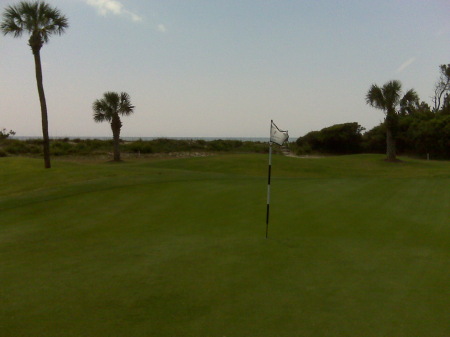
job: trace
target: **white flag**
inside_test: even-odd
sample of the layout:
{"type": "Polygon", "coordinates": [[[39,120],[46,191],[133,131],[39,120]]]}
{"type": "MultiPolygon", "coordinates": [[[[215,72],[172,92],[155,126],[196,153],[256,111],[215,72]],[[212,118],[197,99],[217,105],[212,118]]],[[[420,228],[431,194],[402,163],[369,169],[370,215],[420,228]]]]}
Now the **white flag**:
{"type": "Polygon", "coordinates": [[[281,146],[282,145],[287,141],[289,137],[287,129],[286,131],[284,131],[280,130],[272,120],[271,124],[270,137],[270,142],[276,143],[277,144],[281,146]]]}

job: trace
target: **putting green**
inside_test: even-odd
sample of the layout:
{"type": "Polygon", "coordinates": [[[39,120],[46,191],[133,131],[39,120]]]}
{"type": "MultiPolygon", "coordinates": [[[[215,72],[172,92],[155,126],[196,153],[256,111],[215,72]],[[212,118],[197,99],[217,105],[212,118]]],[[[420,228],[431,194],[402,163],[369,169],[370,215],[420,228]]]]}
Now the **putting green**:
{"type": "Polygon", "coordinates": [[[450,292],[450,162],[405,160],[401,163],[385,163],[377,154],[309,159],[273,156],[272,191],[269,239],[265,240],[265,227],[267,155],[248,154],[162,160],[132,161],[120,164],[55,160],[51,170],[42,169],[42,160],[26,158],[0,158],[0,336],[425,336],[450,336],[450,292]]]}

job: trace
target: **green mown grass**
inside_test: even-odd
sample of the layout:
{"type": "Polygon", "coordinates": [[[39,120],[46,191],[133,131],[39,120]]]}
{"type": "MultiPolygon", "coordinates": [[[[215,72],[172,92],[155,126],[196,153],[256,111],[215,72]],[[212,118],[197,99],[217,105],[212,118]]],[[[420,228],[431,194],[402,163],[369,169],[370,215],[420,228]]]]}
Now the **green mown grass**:
{"type": "Polygon", "coordinates": [[[427,336],[450,336],[450,162],[405,160],[401,163],[385,163],[377,154],[308,159],[273,156],[272,196],[269,240],[265,240],[265,226],[267,155],[249,154],[163,160],[137,160],[119,164],[55,160],[52,170],[42,169],[41,159],[0,157],[0,336],[427,336]]]}

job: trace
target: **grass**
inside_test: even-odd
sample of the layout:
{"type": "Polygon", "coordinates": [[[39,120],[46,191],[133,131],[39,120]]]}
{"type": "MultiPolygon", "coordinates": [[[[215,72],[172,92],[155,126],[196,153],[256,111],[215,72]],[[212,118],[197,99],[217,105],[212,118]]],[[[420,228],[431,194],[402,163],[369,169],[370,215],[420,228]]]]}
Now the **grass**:
{"type": "Polygon", "coordinates": [[[249,154],[163,160],[137,160],[120,164],[55,160],[51,170],[44,170],[40,159],[0,157],[0,336],[9,336],[445,336],[449,336],[450,296],[450,162],[405,160],[401,163],[385,163],[382,156],[364,155],[308,159],[273,156],[271,217],[269,239],[265,239],[265,219],[267,156],[249,154]]]}

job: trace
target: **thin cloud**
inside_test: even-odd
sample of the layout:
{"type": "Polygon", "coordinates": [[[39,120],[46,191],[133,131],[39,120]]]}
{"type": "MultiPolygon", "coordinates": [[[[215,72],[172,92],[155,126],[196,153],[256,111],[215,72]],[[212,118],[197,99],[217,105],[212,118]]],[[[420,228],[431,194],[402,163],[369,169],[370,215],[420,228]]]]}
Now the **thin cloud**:
{"type": "Polygon", "coordinates": [[[415,62],[416,58],[417,57],[411,57],[400,65],[396,71],[398,73],[402,72],[404,70],[408,67],[415,62]]]}
{"type": "Polygon", "coordinates": [[[133,21],[136,22],[142,21],[142,17],[130,11],[125,9],[122,3],[116,0],[84,0],[87,4],[97,9],[99,14],[105,16],[109,14],[118,15],[127,17],[133,21]]]}
{"type": "Polygon", "coordinates": [[[128,11],[125,11],[125,13],[126,13],[131,17],[132,21],[137,22],[144,20],[141,18],[143,17],[141,17],[138,15],[128,11]]]}
{"type": "Polygon", "coordinates": [[[162,33],[163,33],[167,32],[167,28],[164,26],[166,25],[160,24],[157,26],[157,30],[162,33]]]}

